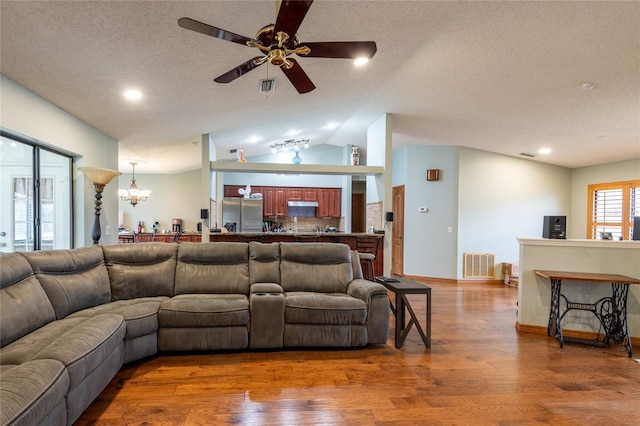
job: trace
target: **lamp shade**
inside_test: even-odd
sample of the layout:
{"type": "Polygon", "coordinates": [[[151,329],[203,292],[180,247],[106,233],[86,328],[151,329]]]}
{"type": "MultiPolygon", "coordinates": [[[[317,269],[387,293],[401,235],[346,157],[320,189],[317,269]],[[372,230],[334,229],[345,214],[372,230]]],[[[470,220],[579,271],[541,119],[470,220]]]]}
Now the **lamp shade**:
{"type": "Polygon", "coordinates": [[[109,169],[102,168],[88,167],[78,167],[78,170],[84,173],[87,178],[93,183],[96,184],[105,185],[109,183],[113,178],[122,174],[121,172],[109,169]]]}

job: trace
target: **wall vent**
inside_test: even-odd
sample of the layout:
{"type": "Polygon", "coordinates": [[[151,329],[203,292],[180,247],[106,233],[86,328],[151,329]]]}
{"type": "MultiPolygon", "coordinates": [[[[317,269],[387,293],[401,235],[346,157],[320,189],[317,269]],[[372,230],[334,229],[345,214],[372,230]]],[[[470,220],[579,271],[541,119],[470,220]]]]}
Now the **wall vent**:
{"type": "Polygon", "coordinates": [[[463,278],[495,278],[495,254],[487,253],[464,253],[463,278]]]}
{"type": "Polygon", "coordinates": [[[535,158],[535,155],[529,153],[523,152],[522,151],[519,155],[531,158],[535,158]]]}

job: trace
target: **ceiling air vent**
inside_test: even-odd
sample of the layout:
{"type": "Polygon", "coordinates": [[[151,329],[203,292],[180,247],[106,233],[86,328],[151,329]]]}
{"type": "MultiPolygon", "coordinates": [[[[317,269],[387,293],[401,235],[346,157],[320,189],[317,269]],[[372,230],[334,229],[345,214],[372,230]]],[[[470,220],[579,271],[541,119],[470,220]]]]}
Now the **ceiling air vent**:
{"type": "Polygon", "coordinates": [[[534,158],[535,156],[535,155],[528,153],[523,152],[519,154],[519,155],[531,158],[534,158]]]}
{"type": "Polygon", "coordinates": [[[276,80],[276,78],[271,78],[269,79],[261,79],[259,82],[259,93],[266,93],[271,92],[275,90],[276,80]]]}

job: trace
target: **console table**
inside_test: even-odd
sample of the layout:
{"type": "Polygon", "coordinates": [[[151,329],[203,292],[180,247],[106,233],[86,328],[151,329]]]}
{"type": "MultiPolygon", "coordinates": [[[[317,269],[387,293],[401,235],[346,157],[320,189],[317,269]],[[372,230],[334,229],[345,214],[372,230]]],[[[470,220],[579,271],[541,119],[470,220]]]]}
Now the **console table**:
{"type": "Polygon", "coordinates": [[[392,312],[396,318],[394,342],[397,349],[402,346],[411,328],[414,323],[427,349],[431,347],[431,288],[413,281],[402,278],[395,278],[391,279],[381,276],[374,278],[376,282],[380,283],[395,294],[395,306],[390,302],[392,312]],[[426,333],[423,329],[409,301],[406,296],[408,294],[424,294],[426,297],[426,333]],[[409,312],[411,319],[406,325],[405,310],[409,312]]]}
{"type": "Polygon", "coordinates": [[[552,335],[558,339],[561,349],[565,341],[603,347],[610,347],[610,339],[621,345],[626,345],[628,349],[628,356],[632,358],[632,344],[628,329],[627,314],[627,297],[630,284],[640,284],[640,280],[621,275],[556,271],[534,270],[535,275],[551,280],[551,301],[547,335],[552,335]],[[599,321],[605,333],[601,342],[598,338],[592,340],[573,337],[563,337],[561,322],[565,315],[572,310],[579,310],[591,312],[599,321]],[[561,291],[562,280],[569,281],[590,282],[606,284],[611,284],[612,290],[612,295],[600,299],[592,303],[577,303],[569,300],[561,291]],[[565,305],[564,310],[561,311],[561,299],[565,305]]]}

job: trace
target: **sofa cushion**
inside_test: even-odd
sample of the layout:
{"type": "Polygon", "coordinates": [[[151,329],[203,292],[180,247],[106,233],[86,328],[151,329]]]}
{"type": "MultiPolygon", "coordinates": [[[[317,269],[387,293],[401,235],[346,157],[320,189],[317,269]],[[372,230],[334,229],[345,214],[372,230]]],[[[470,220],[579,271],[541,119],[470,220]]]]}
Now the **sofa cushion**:
{"type": "Polygon", "coordinates": [[[166,296],[171,297],[174,293],[175,270],[178,244],[158,243],[138,243],[136,244],[119,244],[102,246],[102,248],[110,282],[113,301],[143,297],[166,296]]]}
{"type": "Polygon", "coordinates": [[[250,284],[261,283],[280,283],[279,259],[280,253],[280,243],[275,243],[265,244],[257,242],[249,242],[249,268],[250,284]]]}
{"type": "MultiPolygon", "coordinates": [[[[19,365],[1,365],[0,370],[0,401],[1,405],[0,416],[2,425],[34,425],[41,424],[60,404],[65,405],[65,396],[69,387],[69,377],[64,365],[58,361],[49,359],[29,361],[19,365]]],[[[52,424],[66,424],[66,409],[59,414],[50,419],[52,424]]]]}
{"type": "Polygon", "coordinates": [[[345,293],[349,283],[353,280],[351,253],[349,246],[345,244],[329,243],[280,243],[280,250],[281,260],[280,269],[281,279],[280,283],[285,292],[299,292],[297,291],[332,293],[345,293]]]}
{"type": "Polygon", "coordinates": [[[123,340],[126,330],[125,322],[121,315],[106,314],[93,317],[67,318],[52,322],[2,348],[2,364],[21,364],[28,361],[38,359],[53,359],[62,362],[65,366],[69,374],[69,388],[73,389],[87,376],[103,362],[123,340]]]}
{"type": "Polygon", "coordinates": [[[153,297],[139,298],[128,300],[121,300],[76,312],[67,318],[82,317],[91,317],[102,314],[108,313],[120,315],[124,317],[126,324],[126,332],[125,339],[133,338],[157,332],[158,328],[158,311],[162,303],[170,298],[163,296],[158,297],[153,297]]]}
{"type": "Polygon", "coordinates": [[[160,327],[211,327],[244,326],[249,325],[249,299],[243,295],[221,294],[199,294],[197,295],[179,295],[162,304],[158,315],[160,327]]]}
{"type": "Polygon", "coordinates": [[[367,317],[367,307],[364,301],[341,293],[328,294],[324,293],[290,292],[292,293],[285,293],[285,323],[290,324],[346,325],[357,324],[365,324],[367,317]]]}
{"type": "Polygon", "coordinates": [[[0,339],[0,348],[48,323],[55,320],[55,312],[45,292],[35,277],[29,262],[20,254],[14,253],[0,255],[0,322],[1,326],[0,339]]]}
{"type": "Polygon", "coordinates": [[[31,265],[36,277],[44,289],[56,313],[57,318],[61,319],[76,311],[108,302],[111,298],[108,275],[104,264],[102,251],[100,247],[95,246],[75,249],[27,252],[23,254],[31,265]]]}
{"type": "Polygon", "coordinates": [[[249,295],[248,243],[242,243],[219,242],[220,243],[184,243],[179,245],[175,284],[175,295],[183,294],[220,293],[249,295]]]}

